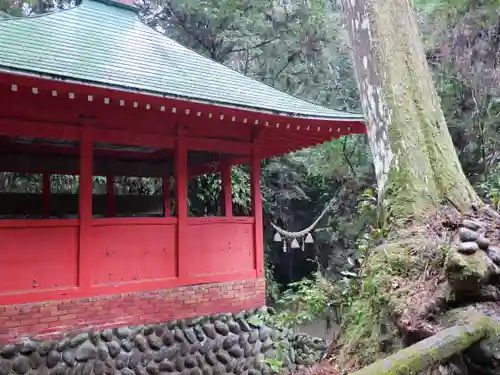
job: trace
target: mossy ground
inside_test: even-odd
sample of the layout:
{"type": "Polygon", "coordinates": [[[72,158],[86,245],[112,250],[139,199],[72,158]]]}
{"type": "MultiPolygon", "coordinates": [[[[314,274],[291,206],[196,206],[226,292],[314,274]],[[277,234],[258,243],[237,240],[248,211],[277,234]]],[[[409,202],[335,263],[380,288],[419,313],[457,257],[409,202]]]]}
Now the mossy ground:
{"type": "Polygon", "coordinates": [[[339,344],[339,349],[333,353],[334,362],[341,373],[350,373],[401,348],[404,344],[401,336],[402,330],[410,334],[414,331],[433,333],[434,327],[421,318],[427,308],[431,309],[444,277],[443,268],[449,248],[449,238],[441,233],[446,230],[441,223],[456,219],[456,212],[451,212],[434,215],[421,225],[412,225],[394,232],[396,240],[390,241],[374,249],[366,262],[364,270],[362,287],[351,306],[339,344]]]}

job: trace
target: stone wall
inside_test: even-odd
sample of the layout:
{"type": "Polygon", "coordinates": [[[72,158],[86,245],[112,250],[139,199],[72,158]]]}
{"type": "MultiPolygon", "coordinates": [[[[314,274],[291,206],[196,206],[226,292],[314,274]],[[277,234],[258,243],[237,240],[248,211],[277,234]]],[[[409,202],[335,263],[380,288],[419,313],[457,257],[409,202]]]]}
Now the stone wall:
{"type": "Polygon", "coordinates": [[[38,339],[57,339],[70,332],[77,332],[90,329],[100,329],[112,327],[155,323],[178,319],[211,314],[222,311],[235,312],[264,305],[265,301],[265,279],[253,279],[220,283],[211,283],[160,290],[85,298],[59,300],[36,303],[0,306],[0,344],[19,341],[27,337],[38,339]]]}
{"type": "Polygon", "coordinates": [[[263,315],[267,314],[267,310],[264,306],[258,310],[254,309],[232,314],[220,314],[188,319],[174,320],[164,324],[131,326],[69,335],[59,341],[41,341],[25,340],[18,344],[8,344],[0,348],[0,375],[20,374],[55,375],[156,375],[162,374],[189,375],[220,375],[224,374],[247,375],[270,374],[273,370],[273,358],[291,370],[299,366],[314,364],[327,346],[324,341],[294,334],[290,331],[273,329],[264,323],[263,315]]]}

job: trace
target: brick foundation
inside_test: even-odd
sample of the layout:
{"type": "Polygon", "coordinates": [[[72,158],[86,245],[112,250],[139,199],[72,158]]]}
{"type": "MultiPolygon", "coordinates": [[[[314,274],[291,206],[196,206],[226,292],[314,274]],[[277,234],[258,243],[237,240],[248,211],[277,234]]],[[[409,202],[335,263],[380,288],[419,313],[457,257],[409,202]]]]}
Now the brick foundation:
{"type": "Polygon", "coordinates": [[[27,304],[0,306],[0,344],[18,341],[26,336],[38,339],[56,339],[70,332],[111,327],[165,322],[170,320],[204,315],[222,312],[237,312],[242,310],[265,305],[265,279],[255,279],[253,280],[204,284],[152,291],[76,299],[61,300],[27,304]]]}

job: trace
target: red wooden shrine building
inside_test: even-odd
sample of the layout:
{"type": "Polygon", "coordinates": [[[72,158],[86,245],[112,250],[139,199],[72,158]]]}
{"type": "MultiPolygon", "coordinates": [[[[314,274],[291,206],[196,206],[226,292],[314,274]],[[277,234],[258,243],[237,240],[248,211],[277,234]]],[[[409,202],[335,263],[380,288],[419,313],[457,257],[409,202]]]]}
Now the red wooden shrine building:
{"type": "Polygon", "coordinates": [[[26,336],[49,335],[82,328],[147,323],[216,312],[240,310],[264,304],[263,255],[263,229],[259,176],[261,160],[327,141],[344,135],[365,132],[361,116],[330,110],[295,98],[253,80],[193,52],[141,23],[133,6],[106,1],[84,0],[83,4],[72,9],[33,18],[0,21],[0,170],[4,187],[0,185],[0,343],[26,336]],[[204,173],[221,173],[222,179],[221,215],[197,217],[189,213],[188,186],[191,178],[204,173]],[[230,167],[237,164],[248,164],[251,172],[252,211],[249,217],[233,213],[230,167]],[[133,195],[121,192],[117,183],[125,177],[147,177],[163,182],[161,194],[133,195]],[[18,190],[12,176],[22,176],[28,187],[41,185],[39,189],[18,190]],[[69,187],[54,184],[55,178],[70,180],[69,187]],[[101,190],[96,187],[96,181],[105,181],[101,190]]]}

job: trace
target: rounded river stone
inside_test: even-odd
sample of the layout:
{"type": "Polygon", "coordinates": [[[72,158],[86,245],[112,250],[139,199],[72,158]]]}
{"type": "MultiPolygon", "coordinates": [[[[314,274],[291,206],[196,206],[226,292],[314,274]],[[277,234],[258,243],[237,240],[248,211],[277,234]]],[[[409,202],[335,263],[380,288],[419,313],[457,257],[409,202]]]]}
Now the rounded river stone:
{"type": "Polygon", "coordinates": [[[138,349],[143,352],[147,351],[149,347],[148,346],[148,342],[146,338],[141,334],[137,334],[135,338],[135,344],[138,349]]]}
{"type": "Polygon", "coordinates": [[[38,344],[37,352],[42,356],[45,356],[55,347],[55,343],[53,342],[48,341],[44,341],[38,344]]]}
{"type": "Polygon", "coordinates": [[[139,364],[135,369],[134,371],[135,375],[146,375],[148,374],[146,370],[143,366],[139,364]]]}
{"type": "Polygon", "coordinates": [[[217,332],[222,335],[225,336],[229,333],[229,326],[221,321],[217,321],[214,323],[214,327],[217,332]]]}
{"type": "Polygon", "coordinates": [[[218,338],[214,340],[213,341],[213,352],[219,352],[217,351],[221,350],[223,341],[222,338],[218,338]]]}
{"type": "Polygon", "coordinates": [[[490,247],[489,245],[487,252],[486,252],[488,256],[496,265],[500,265],[500,247],[498,246],[491,245],[490,247]]]}
{"type": "Polygon", "coordinates": [[[16,346],[12,344],[6,344],[1,350],[1,351],[0,355],[4,358],[9,359],[14,357],[17,353],[16,346]]]}
{"type": "Polygon", "coordinates": [[[18,374],[23,375],[27,373],[30,369],[30,365],[28,357],[24,356],[18,356],[13,360],[12,367],[14,371],[18,374]]]}
{"type": "Polygon", "coordinates": [[[458,252],[459,252],[463,254],[473,254],[477,251],[479,250],[479,245],[475,242],[461,242],[458,246],[458,252]]]}
{"type": "Polygon", "coordinates": [[[115,363],[116,369],[120,370],[126,367],[128,364],[129,359],[129,355],[123,352],[121,352],[116,358],[115,363]]]}
{"type": "Polygon", "coordinates": [[[95,345],[91,342],[87,341],[77,348],[76,353],[75,355],[77,360],[81,362],[96,358],[97,356],[97,349],[95,345]]]}
{"type": "Polygon", "coordinates": [[[129,337],[131,333],[131,331],[129,327],[120,327],[116,329],[116,333],[117,337],[121,339],[125,339],[129,337]]]}
{"type": "Polygon", "coordinates": [[[159,350],[162,346],[162,341],[161,337],[156,336],[156,334],[152,333],[154,334],[149,335],[147,339],[150,346],[153,350],[159,350]]]}
{"type": "Polygon", "coordinates": [[[48,354],[46,360],[47,367],[50,369],[55,367],[59,362],[61,359],[61,353],[57,352],[59,351],[51,350],[48,354]]]}
{"type": "Polygon", "coordinates": [[[217,363],[217,359],[216,355],[212,352],[207,352],[205,356],[206,361],[208,364],[213,366],[214,365],[217,363]]]}
{"type": "Polygon", "coordinates": [[[111,341],[108,345],[108,349],[109,353],[112,358],[116,358],[120,352],[121,351],[121,347],[119,343],[116,341],[111,341]]]}
{"type": "Polygon", "coordinates": [[[477,239],[480,235],[479,233],[475,231],[468,228],[462,227],[458,230],[459,237],[462,242],[466,242],[473,241],[477,240],[477,239]]]}
{"type": "Polygon", "coordinates": [[[95,363],[94,367],[94,371],[93,369],[95,375],[104,375],[104,374],[106,370],[106,366],[104,362],[100,360],[97,360],[95,363]]]}
{"type": "Polygon", "coordinates": [[[193,368],[197,366],[197,362],[196,357],[190,355],[185,358],[185,366],[188,368],[193,368]]]}
{"type": "Polygon", "coordinates": [[[179,371],[183,371],[185,368],[184,364],[184,360],[181,356],[181,358],[177,358],[175,362],[175,368],[179,371]]]}
{"type": "Polygon", "coordinates": [[[109,342],[113,339],[113,333],[112,329],[106,329],[101,332],[101,337],[104,341],[109,342]]]}
{"type": "Polygon", "coordinates": [[[228,323],[229,331],[235,334],[240,334],[241,330],[241,328],[239,324],[235,321],[234,320],[230,320],[228,323]]]}
{"type": "Polygon", "coordinates": [[[231,356],[235,358],[239,358],[243,356],[243,350],[239,347],[236,346],[228,350],[228,352],[231,356]]]}
{"type": "Polygon", "coordinates": [[[29,359],[30,363],[30,367],[33,369],[37,369],[42,365],[44,360],[42,356],[37,352],[34,352],[30,354],[29,359]]]}
{"type": "Polygon", "coordinates": [[[489,239],[481,235],[476,241],[480,249],[485,250],[489,247],[491,243],[489,239]]]}
{"type": "Polygon", "coordinates": [[[190,346],[189,353],[192,354],[196,353],[197,352],[201,349],[201,344],[198,342],[194,343],[194,344],[190,346]]]}
{"type": "Polygon", "coordinates": [[[203,331],[208,338],[215,339],[217,336],[217,334],[215,330],[213,325],[208,323],[204,323],[202,327],[203,331]]]}
{"type": "Polygon", "coordinates": [[[174,333],[174,338],[176,342],[182,343],[186,341],[186,339],[183,332],[179,328],[175,328],[174,333]]]}
{"type": "Polygon", "coordinates": [[[131,369],[135,369],[140,362],[141,362],[142,357],[142,353],[136,348],[132,350],[128,363],[128,367],[131,369]]]}
{"type": "Polygon", "coordinates": [[[120,373],[123,375],[135,375],[135,372],[129,368],[124,368],[120,370],[120,373]]]}
{"type": "Polygon", "coordinates": [[[193,327],[194,332],[197,338],[200,342],[203,342],[205,339],[205,333],[204,335],[203,328],[199,325],[197,325],[193,327]]]}
{"type": "Polygon", "coordinates": [[[12,369],[12,363],[9,361],[5,359],[0,358],[0,375],[9,375],[12,369]]]}
{"type": "Polygon", "coordinates": [[[163,344],[167,346],[171,346],[175,341],[174,336],[171,331],[166,331],[163,336],[162,338],[163,344]]]}
{"type": "Polygon", "coordinates": [[[250,326],[245,319],[238,319],[237,321],[243,331],[248,332],[250,332],[251,328],[250,326]]]}
{"type": "Polygon", "coordinates": [[[216,352],[216,357],[218,360],[220,362],[225,365],[226,365],[231,362],[231,358],[228,353],[222,352],[218,352],[217,354],[216,352]]]}
{"type": "Polygon", "coordinates": [[[158,363],[162,362],[167,356],[166,351],[165,349],[167,348],[162,348],[162,349],[154,353],[153,358],[154,361],[158,363]]]}
{"type": "Polygon", "coordinates": [[[255,329],[254,329],[249,333],[248,342],[250,343],[254,343],[258,340],[259,336],[259,331],[255,329]]]}
{"type": "Polygon", "coordinates": [[[73,367],[76,363],[76,358],[74,350],[68,350],[64,352],[63,351],[62,357],[63,361],[70,367],[73,367]]]}
{"type": "Polygon", "coordinates": [[[89,334],[87,333],[81,333],[72,338],[69,342],[69,346],[73,348],[80,346],[88,340],[89,340],[89,334]]]}
{"type": "Polygon", "coordinates": [[[197,338],[193,328],[191,327],[189,327],[184,329],[184,333],[189,343],[193,344],[197,342],[198,342],[198,338],[197,338]]]}
{"type": "Polygon", "coordinates": [[[223,347],[223,349],[227,350],[237,344],[239,340],[239,338],[236,334],[230,333],[228,333],[228,336],[224,339],[222,347],[223,347]]]}
{"type": "Polygon", "coordinates": [[[204,366],[203,366],[202,370],[202,374],[205,375],[212,375],[212,368],[210,366],[206,365],[204,366]]]}
{"type": "Polygon", "coordinates": [[[123,350],[127,352],[131,352],[132,348],[133,348],[133,344],[127,339],[123,339],[121,342],[121,346],[123,350]]]}
{"type": "Polygon", "coordinates": [[[167,360],[165,360],[159,363],[159,368],[160,372],[173,372],[175,369],[174,365],[169,361],[167,360]]]}
{"type": "Polygon", "coordinates": [[[261,326],[259,329],[259,339],[262,341],[264,341],[270,338],[273,332],[274,331],[270,328],[266,326],[261,326]]]}
{"type": "Polygon", "coordinates": [[[23,355],[28,355],[36,351],[37,350],[37,346],[35,342],[31,340],[26,340],[21,344],[20,351],[23,355]]]}
{"type": "Polygon", "coordinates": [[[157,364],[153,362],[149,362],[145,367],[146,371],[151,375],[157,375],[160,373],[159,368],[157,364]]]}
{"type": "Polygon", "coordinates": [[[483,225],[479,222],[474,220],[465,219],[462,223],[462,226],[471,230],[475,231],[479,230],[482,226],[483,225]]]}

